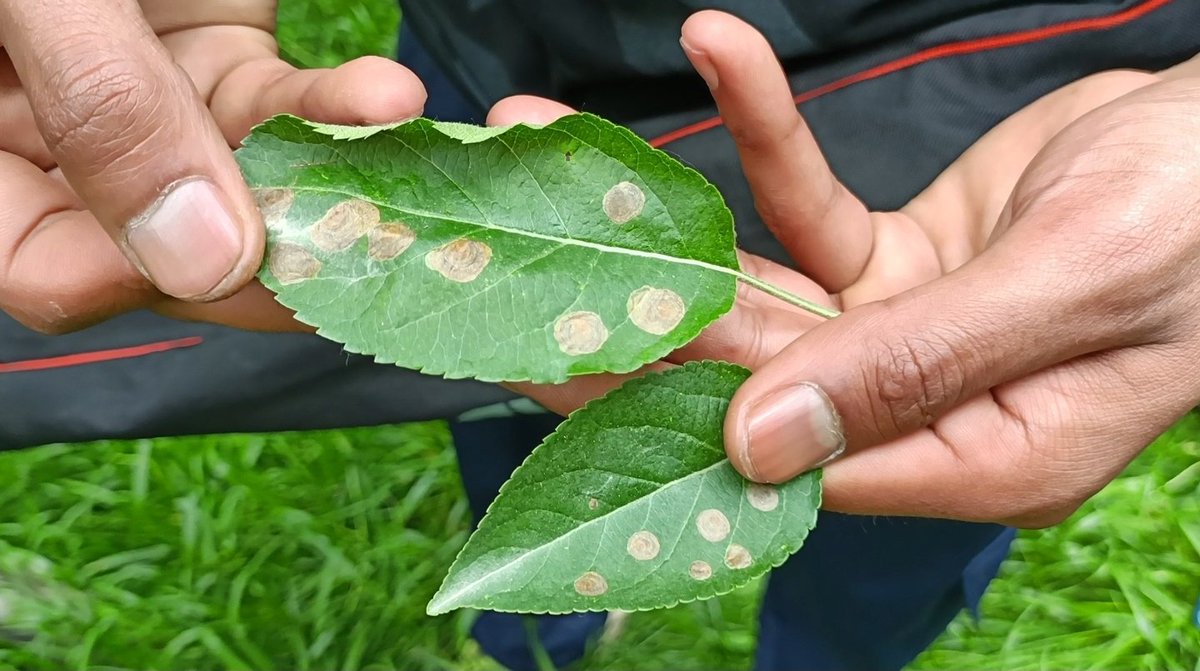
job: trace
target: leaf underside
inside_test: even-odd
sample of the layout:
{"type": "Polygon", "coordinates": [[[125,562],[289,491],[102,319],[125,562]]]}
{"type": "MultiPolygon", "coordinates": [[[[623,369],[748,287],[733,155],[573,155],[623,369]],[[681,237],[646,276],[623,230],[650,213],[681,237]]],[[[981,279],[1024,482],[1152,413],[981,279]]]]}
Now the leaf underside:
{"type": "Polygon", "coordinates": [[[578,113],[542,127],[481,128],[419,119],[391,126],[362,129],[317,124],[283,115],[256,127],[236,157],[263,210],[268,232],[268,258],[259,277],[301,320],[352,351],[431,374],[494,381],[560,382],[573,375],[633,370],[685,344],[733,305],[737,270],[732,217],[716,189],[699,174],[649,146],[629,131],[591,115],[578,113]]]}
{"type": "Polygon", "coordinates": [[[750,373],[743,368],[722,362],[696,362],[662,373],[637,378],[573,414],[513,474],[458,557],[427,610],[434,615],[462,607],[533,613],[655,609],[727,593],[778,565],[799,548],[816,521],[820,498],[820,473],[813,472],[776,487],[746,482],[730,465],[723,449],[722,426],[729,399],[750,373]]]}

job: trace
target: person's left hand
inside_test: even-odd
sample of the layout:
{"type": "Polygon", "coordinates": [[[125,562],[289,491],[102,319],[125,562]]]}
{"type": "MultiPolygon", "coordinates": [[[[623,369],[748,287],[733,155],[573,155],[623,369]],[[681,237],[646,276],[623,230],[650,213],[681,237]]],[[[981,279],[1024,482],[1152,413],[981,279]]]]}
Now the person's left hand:
{"type": "MultiPolygon", "coordinates": [[[[820,324],[767,297],[744,290],[734,311],[670,359],[713,358],[742,363],[757,372],[734,398],[726,425],[726,448],[734,465],[752,479],[779,483],[848,449],[846,456],[825,468],[825,507],[848,512],[929,516],[1038,525],[1060,520],[1112,477],[1156,434],[1200,396],[1170,369],[1197,360],[1189,327],[1198,290],[1189,283],[1200,243],[1200,226],[1178,221],[1200,203],[1195,145],[1166,139],[1196,132],[1195,83],[1167,82],[1145,72],[1109,72],[1076,82],[1035,102],[986,135],[913,201],[895,213],[871,213],[833,177],[796,109],[778,64],[762,36],[736,18],[704,11],[684,25],[684,49],[709,84],[738,149],[762,216],[808,277],[747,256],[747,269],[802,295],[846,310],[843,316],[820,324]]],[[[552,388],[522,389],[556,411],[567,411],[619,382],[615,376],[595,376],[552,388]]],[[[543,101],[516,98],[496,107],[490,121],[545,120],[567,110],[543,101]]]]}

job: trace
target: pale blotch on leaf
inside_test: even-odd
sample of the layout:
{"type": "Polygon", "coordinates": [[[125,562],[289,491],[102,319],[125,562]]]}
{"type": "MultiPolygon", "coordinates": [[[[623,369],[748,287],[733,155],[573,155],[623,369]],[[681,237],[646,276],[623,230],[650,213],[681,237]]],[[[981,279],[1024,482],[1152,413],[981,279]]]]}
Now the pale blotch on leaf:
{"type": "Polygon", "coordinates": [[[651,560],[658,556],[661,548],[660,542],[657,536],[652,532],[645,530],[641,530],[631,535],[627,544],[627,551],[633,558],[642,561],[651,560]]]}
{"type": "Polygon", "coordinates": [[[775,510],[779,503],[779,494],[777,490],[774,486],[754,483],[747,486],[746,491],[746,496],[749,503],[752,507],[760,511],[767,512],[775,510]]]}
{"type": "Polygon", "coordinates": [[[394,259],[408,249],[415,240],[415,234],[410,227],[402,223],[384,223],[368,231],[368,255],[372,260],[383,261],[394,259]]]}
{"type": "Polygon", "coordinates": [[[326,251],[335,252],[347,249],[366,232],[379,224],[381,215],[379,209],[372,203],[359,199],[350,199],[336,204],[319,220],[309,230],[309,236],[316,246],[326,251]]]}
{"type": "Polygon", "coordinates": [[[459,239],[430,251],[426,256],[426,265],[450,280],[462,283],[470,282],[479,276],[490,262],[492,255],[492,248],[484,243],[472,240],[459,239]]]}
{"type": "Polygon", "coordinates": [[[691,563],[689,567],[689,573],[690,577],[696,580],[701,581],[709,579],[713,573],[711,565],[706,562],[701,560],[698,560],[691,563]]]}
{"type": "Polygon", "coordinates": [[[631,293],[627,302],[627,308],[631,321],[640,329],[654,335],[664,335],[673,330],[683,319],[686,309],[683,299],[672,290],[644,286],[631,293]]]}
{"type": "Polygon", "coordinates": [[[281,284],[287,285],[313,278],[318,274],[322,266],[321,262],[317,259],[305,248],[297,244],[285,242],[277,245],[271,250],[268,262],[269,270],[281,284]]]}
{"type": "Polygon", "coordinates": [[[731,529],[729,520],[724,513],[716,509],[706,509],[697,516],[696,523],[700,535],[706,540],[712,542],[719,542],[728,537],[731,529]]]}
{"type": "Polygon", "coordinates": [[[291,189],[283,188],[265,188],[254,190],[253,194],[258,208],[261,213],[265,226],[270,229],[279,229],[285,221],[295,198],[295,194],[291,189]]]}
{"type": "Polygon", "coordinates": [[[724,562],[728,568],[737,570],[748,568],[752,563],[752,558],[748,550],[743,546],[736,544],[731,544],[728,548],[725,555],[724,562]]]}
{"type": "Polygon", "coordinates": [[[609,333],[600,316],[593,312],[579,311],[565,314],[556,321],[554,329],[554,336],[562,352],[571,356],[576,356],[594,353],[600,349],[609,337],[609,333]]]}
{"type": "Polygon", "coordinates": [[[574,587],[576,592],[583,596],[593,597],[603,595],[608,589],[608,584],[604,577],[598,573],[593,571],[589,571],[580,576],[574,583],[574,587]]]}
{"type": "Polygon", "coordinates": [[[646,200],[644,192],[636,185],[628,181],[623,181],[610,188],[604,196],[602,205],[605,213],[612,222],[619,224],[625,223],[642,213],[646,200]]]}
{"type": "Polygon", "coordinates": [[[595,510],[599,507],[599,503],[598,499],[594,498],[589,498],[588,503],[588,508],[591,510],[595,510]]]}

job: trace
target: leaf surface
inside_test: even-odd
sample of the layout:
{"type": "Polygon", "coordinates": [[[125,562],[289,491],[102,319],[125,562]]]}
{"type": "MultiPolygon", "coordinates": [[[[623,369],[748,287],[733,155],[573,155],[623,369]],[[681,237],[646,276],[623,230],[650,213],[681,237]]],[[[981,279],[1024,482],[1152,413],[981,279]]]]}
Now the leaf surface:
{"type": "Polygon", "coordinates": [[[515,612],[556,613],[618,609],[635,610],[659,608],[727,593],[780,564],[801,546],[816,521],[820,498],[820,473],[812,472],[777,487],[746,482],[730,465],[723,449],[722,426],[730,398],[750,372],[733,364],[697,361],[663,373],[636,378],[570,416],[513,474],[460,554],[427,610],[433,615],[464,607],[515,612]]]}
{"type": "Polygon", "coordinates": [[[716,189],[696,172],[649,146],[630,131],[591,115],[578,113],[543,127],[482,128],[421,120],[364,129],[317,124],[283,115],[256,127],[236,156],[263,212],[268,232],[268,256],[259,278],[303,321],[350,351],[374,355],[377,360],[448,377],[500,381],[560,382],[572,375],[633,370],[685,344],[732,306],[739,274],[731,215],[716,189]]]}

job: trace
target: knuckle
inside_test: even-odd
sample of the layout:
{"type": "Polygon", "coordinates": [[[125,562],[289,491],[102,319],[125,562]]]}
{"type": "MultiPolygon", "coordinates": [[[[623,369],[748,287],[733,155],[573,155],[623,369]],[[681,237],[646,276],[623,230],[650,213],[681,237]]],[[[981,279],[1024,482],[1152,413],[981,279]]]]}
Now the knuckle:
{"type": "Polygon", "coordinates": [[[958,401],[963,393],[963,365],[951,346],[944,340],[933,334],[925,335],[907,335],[880,340],[869,347],[864,376],[868,389],[873,391],[869,400],[872,406],[871,416],[875,417],[881,433],[887,435],[900,434],[928,424],[947,407],[958,401]]]}
{"type": "Polygon", "coordinates": [[[66,67],[47,85],[55,102],[43,113],[43,135],[49,149],[58,156],[70,156],[84,152],[96,166],[106,166],[143,144],[146,134],[154,132],[154,124],[140,123],[154,117],[162,97],[157,77],[144,65],[121,58],[111,57],[66,67]]]}

